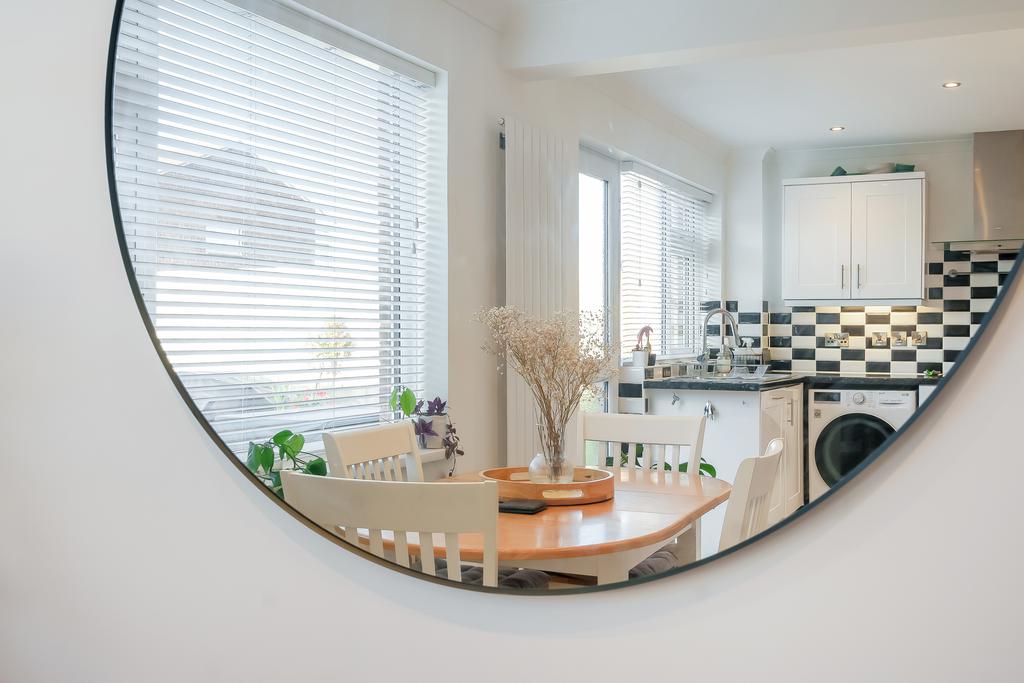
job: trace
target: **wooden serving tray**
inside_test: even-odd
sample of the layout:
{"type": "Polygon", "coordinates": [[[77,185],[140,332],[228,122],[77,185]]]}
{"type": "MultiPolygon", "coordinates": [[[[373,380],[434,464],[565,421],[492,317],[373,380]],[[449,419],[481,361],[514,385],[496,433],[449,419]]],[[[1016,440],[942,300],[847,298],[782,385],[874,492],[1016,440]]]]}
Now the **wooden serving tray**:
{"type": "Polygon", "coordinates": [[[611,472],[597,469],[574,468],[574,481],[569,483],[536,483],[529,481],[528,467],[501,467],[485,470],[480,473],[481,479],[498,481],[500,499],[514,499],[542,500],[550,506],[577,505],[601,502],[612,499],[614,495],[614,477],[611,472]]]}

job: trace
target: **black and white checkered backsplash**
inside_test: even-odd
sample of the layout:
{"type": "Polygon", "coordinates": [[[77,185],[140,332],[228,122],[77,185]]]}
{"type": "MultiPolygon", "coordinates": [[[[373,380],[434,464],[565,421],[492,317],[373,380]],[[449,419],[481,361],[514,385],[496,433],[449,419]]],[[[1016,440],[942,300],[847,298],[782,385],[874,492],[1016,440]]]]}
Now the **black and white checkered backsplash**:
{"type": "Polygon", "coordinates": [[[768,313],[766,337],[771,364],[775,369],[808,372],[896,373],[920,373],[930,370],[948,372],[991,307],[1016,258],[1016,253],[985,254],[962,251],[946,251],[941,262],[927,263],[925,306],[794,307],[768,313]],[[840,332],[849,333],[849,348],[825,348],[825,334],[840,332]],[[911,334],[916,331],[927,333],[927,342],[919,346],[910,345],[911,334]],[[893,347],[893,333],[905,333],[909,346],[893,347]],[[880,333],[888,340],[885,347],[872,345],[874,333],[880,333]]]}

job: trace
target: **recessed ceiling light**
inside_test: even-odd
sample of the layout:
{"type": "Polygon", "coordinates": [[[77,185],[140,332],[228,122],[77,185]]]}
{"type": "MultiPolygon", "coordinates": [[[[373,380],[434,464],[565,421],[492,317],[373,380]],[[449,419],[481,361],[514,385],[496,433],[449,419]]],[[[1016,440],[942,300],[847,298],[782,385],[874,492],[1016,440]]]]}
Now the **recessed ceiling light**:
{"type": "Polygon", "coordinates": [[[830,128],[831,133],[832,132],[840,132],[845,130],[845,126],[834,126],[830,128]]]}
{"type": "Polygon", "coordinates": [[[963,84],[958,81],[947,81],[942,84],[942,87],[946,89],[953,89],[958,88],[963,84]]]}

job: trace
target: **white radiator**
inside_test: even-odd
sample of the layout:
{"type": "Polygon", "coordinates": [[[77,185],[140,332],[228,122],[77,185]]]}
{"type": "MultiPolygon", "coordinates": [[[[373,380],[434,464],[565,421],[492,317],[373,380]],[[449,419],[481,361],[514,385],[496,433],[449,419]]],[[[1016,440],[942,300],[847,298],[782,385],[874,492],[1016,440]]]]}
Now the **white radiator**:
{"type": "MultiPolygon", "coordinates": [[[[513,119],[507,119],[505,126],[505,209],[506,221],[505,244],[505,303],[516,307],[531,315],[543,317],[559,311],[575,311],[578,305],[578,192],[579,140],[560,137],[549,132],[533,128],[513,119]]],[[[507,466],[526,466],[537,451],[536,420],[532,395],[519,376],[509,371],[507,379],[507,466]]],[[[575,419],[567,430],[567,456],[576,461],[575,419]]]]}

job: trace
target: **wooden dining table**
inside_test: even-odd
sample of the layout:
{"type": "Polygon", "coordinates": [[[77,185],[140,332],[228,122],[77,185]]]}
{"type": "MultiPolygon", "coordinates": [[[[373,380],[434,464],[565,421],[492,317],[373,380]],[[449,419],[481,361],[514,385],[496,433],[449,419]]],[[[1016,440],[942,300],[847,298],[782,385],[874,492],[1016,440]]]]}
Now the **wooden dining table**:
{"type": "MultiPolygon", "coordinates": [[[[536,514],[499,513],[497,536],[499,565],[596,577],[598,585],[626,581],[630,569],[661,548],[669,546],[683,564],[696,560],[700,546],[700,517],[729,499],[731,484],[715,478],[691,476],[676,472],[627,468],[609,469],[615,476],[615,491],[612,500],[590,504],[550,506],[536,514]]],[[[479,561],[483,557],[482,536],[478,534],[459,534],[460,550],[462,560],[479,561]]],[[[480,481],[479,472],[454,477],[446,481],[480,481]]]]}

